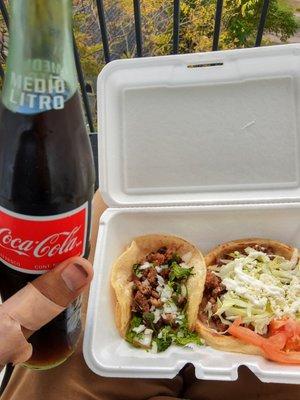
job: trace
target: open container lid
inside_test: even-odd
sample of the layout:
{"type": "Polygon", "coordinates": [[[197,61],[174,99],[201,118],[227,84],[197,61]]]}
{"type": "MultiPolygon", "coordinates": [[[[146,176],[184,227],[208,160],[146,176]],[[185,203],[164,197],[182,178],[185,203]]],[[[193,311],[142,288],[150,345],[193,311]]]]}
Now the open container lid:
{"type": "Polygon", "coordinates": [[[108,64],[101,73],[98,80],[98,109],[100,133],[99,148],[100,189],[108,206],[191,205],[300,201],[299,168],[299,151],[300,45],[291,45],[277,46],[196,54],[114,61],[108,64]]]}

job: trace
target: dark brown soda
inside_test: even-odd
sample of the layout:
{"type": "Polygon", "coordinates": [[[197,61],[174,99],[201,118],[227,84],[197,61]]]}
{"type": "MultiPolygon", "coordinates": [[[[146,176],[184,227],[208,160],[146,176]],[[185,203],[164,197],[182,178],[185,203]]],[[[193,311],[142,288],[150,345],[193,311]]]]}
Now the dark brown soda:
{"type": "MultiPolygon", "coordinates": [[[[25,215],[40,216],[50,216],[71,211],[88,202],[89,206],[88,226],[86,240],[86,258],[89,250],[89,238],[91,214],[91,202],[94,190],[94,168],[90,144],[85,125],[83,119],[79,94],[75,93],[72,98],[65,103],[64,110],[53,110],[33,115],[26,115],[19,113],[15,113],[0,105],[0,206],[8,210],[25,215]]],[[[25,364],[33,368],[42,369],[57,365],[64,361],[74,350],[81,331],[80,310],[80,300],[78,300],[63,313],[32,336],[30,340],[33,346],[33,357],[25,364]]],[[[38,275],[24,273],[13,270],[0,261],[0,293],[3,301],[15,293],[38,275]]]]}

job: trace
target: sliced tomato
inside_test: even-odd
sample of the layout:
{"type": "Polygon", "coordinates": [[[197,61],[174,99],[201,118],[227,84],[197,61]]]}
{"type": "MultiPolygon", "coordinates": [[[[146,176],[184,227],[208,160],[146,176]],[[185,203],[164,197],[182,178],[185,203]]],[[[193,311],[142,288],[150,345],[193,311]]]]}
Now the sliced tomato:
{"type": "Polygon", "coordinates": [[[284,351],[276,349],[270,343],[264,342],[262,349],[266,357],[267,358],[273,361],[274,361],[285,364],[300,364],[300,352],[294,351],[284,351]]]}
{"type": "Polygon", "coordinates": [[[269,343],[274,349],[280,350],[284,348],[286,344],[286,335],[283,333],[278,333],[269,338],[265,338],[250,329],[245,327],[239,326],[240,320],[236,321],[229,327],[228,332],[233,336],[249,344],[262,348],[265,342],[269,343]]]}
{"type": "Polygon", "coordinates": [[[264,338],[248,328],[240,326],[242,320],[238,319],[228,328],[228,333],[229,333],[233,336],[249,344],[251,344],[258,347],[262,347],[262,345],[264,338]]]}
{"type": "Polygon", "coordinates": [[[277,332],[280,331],[285,331],[290,337],[294,335],[299,335],[300,333],[300,322],[290,318],[285,318],[287,319],[283,319],[277,320],[275,319],[271,321],[269,328],[269,333],[272,335],[277,332]]]}
{"type": "Polygon", "coordinates": [[[285,350],[289,350],[300,351],[300,323],[297,321],[289,318],[287,319],[278,320],[274,320],[270,323],[269,332],[271,337],[279,333],[286,334],[286,341],[285,350]]]}
{"type": "Polygon", "coordinates": [[[273,320],[272,320],[269,326],[269,333],[272,335],[278,331],[283,327],[286,325],[286,319],[278,319],[280,320],[275,319],[273,320]]]}
{"type": "Polygon", "coordinates": [[[279,350],[285,349],[284,348],[286,347],[287,339],[286,335],[283,333],[281,333],[279,332],[268,338],[264,338],[264,341],[268,341],[273,347],[279,350]]]}
{"type": "Polygon", "coordinates": [[[273,361],[285,364],[300,364],[300,350],[300,346],[299,323],[291,319],[272,321],[270,329],[271,335],[266,339],[248,328],[241,326],[241,319],[237,320],[229,327],[228,332],[233,336],[241,340],[246,343],[259,347],[267,358],[273,361]]]}
{"type": "Polygon", "coordinates": [[[300,338],[299,336],[291,339],[288,339],[285,346],[285,350],[290,351],[300,351],[300,338]]]}

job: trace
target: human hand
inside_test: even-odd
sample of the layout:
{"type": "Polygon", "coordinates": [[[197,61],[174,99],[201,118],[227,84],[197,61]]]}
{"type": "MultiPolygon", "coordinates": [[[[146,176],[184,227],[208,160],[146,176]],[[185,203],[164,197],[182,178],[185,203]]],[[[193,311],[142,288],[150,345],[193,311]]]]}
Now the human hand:
{"type": "Polygon", "coordinates": [[[32,356],[32,346],[27,341],[30,335],[54,318],[60,313],[82,293],[88,287],[93,275],[92,265],[85,259],[78,257],[73,257],[63,262],[50,272],[40,276],[2,304],[0,306],[0,370],[6,363],[11,363],[15,364],[27,361],[32,356]]]}

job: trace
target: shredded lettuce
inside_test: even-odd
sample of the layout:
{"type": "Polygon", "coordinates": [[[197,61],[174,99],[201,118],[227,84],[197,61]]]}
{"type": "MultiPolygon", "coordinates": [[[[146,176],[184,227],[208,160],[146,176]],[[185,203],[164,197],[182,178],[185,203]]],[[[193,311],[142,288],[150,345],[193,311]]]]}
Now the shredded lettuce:
{"type": "Polygon", "coordinates": [[[222,266],[214,273],[221,278],[227,290],[218,300],[216,313],[224,323],[229,323],[240,317],[245,324],[252,326],[257,333],[262,334],[266,334],[268,326],[272,319],[288,316],[297,317],[300,312],[300,268],[297,254],[294,254],[290,261],[280,256],[269,257],[269,255],[261,251],[248,247],[243,254],[236,252],[230,254],[233,260],[222,266]]]}

